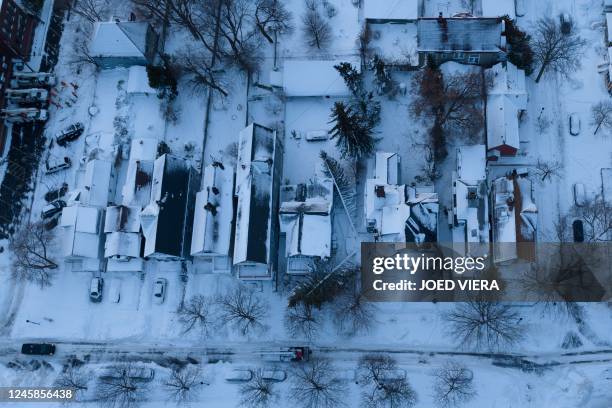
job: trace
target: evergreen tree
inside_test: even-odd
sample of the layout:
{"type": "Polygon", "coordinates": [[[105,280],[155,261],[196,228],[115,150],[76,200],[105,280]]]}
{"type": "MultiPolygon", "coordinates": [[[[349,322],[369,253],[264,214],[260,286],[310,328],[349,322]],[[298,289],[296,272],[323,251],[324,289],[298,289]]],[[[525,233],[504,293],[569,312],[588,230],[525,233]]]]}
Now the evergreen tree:
{"type": "Polygon", "coordinates": [[[394,87],[393,81],[389,73],[386,68],[384,61],[376,54],[373,59],[373,68],[375,76],[375,80],[381,94],[386,94],[391,92],[394,87]]]}
{"type": "Polygon", "coordinates": [[[507,16],[504,17],[505,25],[505,34],[508,44],[508,52],[507,57],[509,61],[520,69],[523,69],[528,76],[533,72],[533,63],[534,55],[530,45],[530,41],[531,37],[516,26],[515,21],[507,16]]]}
{"type": "Polygon", "coordinates": [[[354,96],[358,96],[362,92],[363,88],[362,80],[362,76],[361,72],[357,71],[350,63],[346,62],[342,62],[337,65],[333,66],[339,72],[346,84],[349,89],[354,96]]]}
{"type": "Polygon", "coordinates": [[[366,126],[368,122],[371,123],[371,119],[369,120],[354,112],[351,107],[347,107],[343,102],[336,102],[332,108],[331,121],[334,125],[330,132],[332,139],[336,139],[336,145],[339,149],[343,157],[360,158],[369,154],[374,150],[375,139],[371,137],[371,129],[366,126]]]}

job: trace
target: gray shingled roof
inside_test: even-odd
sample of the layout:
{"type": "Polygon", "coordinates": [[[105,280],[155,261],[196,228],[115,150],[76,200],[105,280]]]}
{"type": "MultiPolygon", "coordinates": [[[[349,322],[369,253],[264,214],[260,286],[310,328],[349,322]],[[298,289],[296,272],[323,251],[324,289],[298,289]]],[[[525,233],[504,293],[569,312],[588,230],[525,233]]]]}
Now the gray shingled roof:
{"type": "Polygon", "coordinates": [[[437,18],[418,19],[418,51],[499,51],[501,44],[502,22],[496,18],[444,18],[442,21],[437,18]]]}

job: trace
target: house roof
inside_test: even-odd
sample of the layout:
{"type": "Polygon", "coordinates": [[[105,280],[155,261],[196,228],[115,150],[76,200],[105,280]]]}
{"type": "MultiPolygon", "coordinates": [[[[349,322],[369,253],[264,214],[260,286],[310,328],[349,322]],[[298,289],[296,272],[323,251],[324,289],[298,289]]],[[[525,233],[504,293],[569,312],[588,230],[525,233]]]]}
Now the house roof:
{"type": "Polygon", "coordinates": [[[399,184],[399,173],[400,157],[397,153],[383,152],[376,152],[375,161],[375,178],[387,184],[399,184]]]}
{"type": "Polygon", "coordinates": [[[107,258],[117,256],[134,258],[138,258],[140,255],[141,237],[139,233],[123,232],[117,231],[106,234],[105,247],[104,256],[107,258]]]}
{"type": "Polygon", "coordinates": [[[80,205],[66,207],[62,210],[62,214],[60,222],[60,226],[63,232],[62,252],[64,257],[73,257],[98,258],[100,254],[100,240],[101,236],[100,225],[100,219],[102,212],[100,208],[80,205]]]}
{"type": "Polygon", "coordinates": [[[142,231],[145,238],[145,247],[144,256],[149,256],[154,254],[175,257],[184,257],[186,248],[190,248],[192,221],[193,214],[189,210],[190,201],[194,193],[193,187],[194,181],[194,176],[191,169],[184,159],[168,154],[164,154],[155,160],[151,189],[151,198],[149,203],[140,214],[142,231]]]}
{"type": "Polygon", "coordinates": [[[89,52],[93,57],[144,57],[146,52],[146,36],[149,24],[145,22],[97,22],[95,24],[93,40],[90,45],[89,52]]]}
{"type": "Polygon", "coordinates": [[[486,123],[487,135],[487,148],[490,150],[504,145],[519,149],[520,145],[518,115],[519,110],[512,98],[505,95],[490,95],[487,99],[486,113],[487,117],[486,123]]]}
{"type": "Polygon", "coordinates": [[[504,44],[502,38],[503,24],[499,19],[493,18],[444,18],[442,21],[437,18],[423,18],[418,20],[418,45],[419,51],[453,51],[476,52],[498,52],[504,44]]]}
{"type": "Polygon", "coordinates": [[[488,90],[488,95],[505,95],[520,109],[525,110],[527,107],[527,94],[525,76],[524,70],[518,68],[510,62],[501,62],[486,70],[486,76],[492,81],[488,90]]]}
{"type": "Polygon", "coordinates": [[[137,233],[140,231],[140,221],[139,219],[140,207],[134,206],[127,206],[122,205],[118,206],[113,206],[107,207],[106,212],[104,228],[105,233],[115,232],[122,231],[120,232],[137,233]]]}
{"type": "Polygon", "coordinates": [[[106,207],[109,201],[112,166],[111,162],[102,160],[95,159],[88,162],[86,166],[84,190],[82,191],[81,200],[84,204],[101,207],[106,207]]]}
{"type": "Polygon", "coordinates": [[[355,57],[348,57],[341,60],[315,60],[311,59],[297,60],[285,60],[283,71],[283,87],[286,96],[293,97],[322,96],[350,96],[350,91],[346,86],[342,78],[334,66],[342,62],[350,62],[358,71],[360,68],[359,60],[355,57]]]}
{"type": "Polygon", "coordinates": [[[193,232],[191,244],[191,255],[229,255],[233,214],[234,171],[229,166],[219,167],[211,164],[204,169],[203,188],[196,196],[193,232]],[[217,213],[213,214],[213,210],[206,208],[209,202],[217,213]]]}
{"type": "Polygon", "coordinates": [[[419,0],[364,0],[363,7],[363,16],[365,19],[384,20],[414,20],[418,18],[419,0]]]}
{"type": "Polygon", "coordinates": [[[474,183],[486,179],[486,149],[484,145],[480,144],[479,145],[465,146],[461,146],[457,148],[457,174],[458,178],[467,183],[474,183]]]}
{"type": "Polygon", "coordinates": [[[270,246],[273,211],[272,195],[274,182],[273,178],[276,136],[276,132],[272,130],[256,124],[251,124],[240,132],[238,156],[236,171],[236,194],[238,198],[233,263],[238,264],[244,262],[263,264],[268,264],[270,259],[270,246]]]}

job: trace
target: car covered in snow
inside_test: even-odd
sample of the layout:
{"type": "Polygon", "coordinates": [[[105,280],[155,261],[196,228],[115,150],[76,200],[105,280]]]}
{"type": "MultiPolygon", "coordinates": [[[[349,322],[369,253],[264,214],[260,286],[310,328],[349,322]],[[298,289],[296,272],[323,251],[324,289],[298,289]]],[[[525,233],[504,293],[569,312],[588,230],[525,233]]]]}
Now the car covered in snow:
{"type": "Polygon", "coordinates": [[[68,190],[68,183],[64,183],[60,186],[49,189],[50,190],[45,193],[44,197],[45,201],[49,202],[60,198],[64,196],[68,190]]]}
{"type": "Polygon", "coordinates": [[[569,117],[569,131],[571,135],[575,136],[579,135],[581,128],[581,123],[580,118],[577,113],[571,113],[569,117]]]}
{"type": "Polygon", "coordinates": [[[25,343],[22,345],[21,352],[22,354],[31,355],[54,355],[56,348],[55,344],[43,343],[25,343]]]}
{"type": "Polygon", "coordinates": [[[79,138],[84,130],[84,125],[80,122],[76,122],[56,134],[55,139],[58,145],[65,146],[69,142],[73,141],[79,138]]]}
{"type": "Polygon", "coordinates": [[[90,300],[97,303],[101,302],[102,298],[104,281],[102,278],[98,277],[93,277],[90,283],[90,300]]]}
{"type": "Polygon", "coordinates": [[[72,163],[69,157],[64,157],[59,159],[55,158],[49,158],[46,163],[46,174],[50,174],[69,168],[72,163]]]}
{"type": "Polygon", "coordinates": [[[66,207],[66,202],[58,199],[52,202],[51,202],[44,206],[41,212],[41,218],[44,219],[48,219],[61,212],[64,207],[66,207]]]}
{"type": "Polygon", "coordinates": [[[285,381],[287,377],[287,373],[285,370],[274,368],[270,368],[266,369],[261,370],[261,377],[264,381],[273,382],[281,382],[285,381]]]}
{"type": "Polygon", "coordinates": [[[231,383],[240,383],[249,382],[253,378],[253,374],[252,370],[244,368],[235,368],[228,373],[224,378],[226,382],[231,383]]]}
{"type": "Polygon", "coordinates": [[[166,294],[167,282],[168,281],[164,278],[157,278],[155,282],[154,281],[153,292],[153,298],[155,302],[155,303],[160,304],[164,302],[166,294]]]}
{"type": "Polygon", "coordinates": [[[586,202],[586,189],[584,184],[582,183],[576,183],[573,187],[573,191],[574,199],[576,206],[583,206],[586,202]]]}

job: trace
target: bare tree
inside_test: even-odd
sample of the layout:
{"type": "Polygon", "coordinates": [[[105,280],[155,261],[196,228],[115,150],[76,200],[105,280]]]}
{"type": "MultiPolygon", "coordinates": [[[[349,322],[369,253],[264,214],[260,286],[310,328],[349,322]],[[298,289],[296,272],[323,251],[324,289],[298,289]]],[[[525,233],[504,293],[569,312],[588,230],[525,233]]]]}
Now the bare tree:
{"type": "Polygon", "coordinates": [[[542,181],[548,180],[551,181],[553,177],[560,177],[563,166],[561,162],[557,161],[545,161],[541,159],[538,159],[536,167],[536,172],[542,181]]]}
{"type": "Polygon", "coordinates": [[[100,401],[101,405],[110,408],[132,408],[138,406],[141,402],[145,401],[148,394],[148,383],[138,380],[139,372],[139,367],[130,363],[126,363],[113,366],[98,378],[96,390],[96,399],[100,401]]]}
{"type": "Polygon", "coordinates": [[[612,101],[608,100],[604,100],[597,103],[591,107],[592,115],[592,124],[595,128],[594,135],[599,131],[601,127],[602,127],[608,130],[612,129],[612,101]]]}
{"type": "Polygon", "coordinates": [[[222,2],[220,18],[219,35],[223,42],[222,52],[226,60],[248,73],[256,72],[263,58],[261,51],[261,33],[256,23],[253,19],[255,12],[252,0],[221,0],[222,2]]]}
{"type": "Polygon", "coordinates": [[[338,298],[334,305],[334,318],[339,332],[351,335],[359,333],[367,333],[376,321],[376,308],[372,303],[367,301],[363,292],[355,292],[351,291],[344,294],[338,298]]]}
{"type": "Polygon", "coordinates": [[[110,11],[110,6],[108,0],[80,0],[75,3],[72,9],[73,12],[83,17],[92,23],[105,20],[108,18],[110,11]]]}
{"type": "Polygon", "coordinates": [[[417,396],[416,392],[410,385],[405,377],[405,372],[398,370],[397,363],[394,359],[387,355],[383,354],[369,354],[364,356],[360,359],[358,367],[359,373],[359,384],[363,387],[362,398],[362,405],[368,408],[389,407],[393,408],[406,407],[411,407],[415,405],[417,401],[417,396]]]}
{"type": "Polygon", "coordinates": [[[186,333],[198,328],[203,336],[208,336],[214,324],[215,318],[213,307],[213,302],[208,298],[202,295],[195,295],[177,311],[180,323],[183,327],[183,332],[186,333]]]}
{"type": "Polygon", "coordinates": [[[333,376],[336,369],[328,360],[320,359],[311,359],[310,363],[298,365],[293,372],[291,380],[291,386],[289,391],[290,399],[298,406],[304,408],[331,408],[342,407],[347,405],[344,400],[347,390],[346,384],[333,376]]]}
{"type": "Polygon", "coordinates": [[[38,283],[42,287],[51,285],[52,271],[59,266],[51,257],[50,248],[53,236],[51,232],[47,230],[42,222],[28,223],[15,234],[9,244],[9,248],[13,254],[14,258],[11,271],[13,279],[29,281],[38,283]]]}
{"type": "Polygon", "coordinates": [[[579,205],[575,204],[570,211],[572,215],[581,219],[584,224],[584,240],[588,242],[609,241],[612,228],[612,206],[606,203],[602,195],[598,195],[587,199],[579,205]]]}
{"type": "Polygon", "coordinates": [[[329,44],[332,38],[332,31],[331,27],[316,7],[307,7],[307,9],[302,17],[302,29],[304,37],[308,46],[320,49],[326,48],[329,44]]]}
{"type": "Polygon", "coordinates": [[[320,328],[320,317],[316,315],[312,306],[300,303],[292,307],[287,308],[285,316],[285,327],[288,333],[293,337],[303,337],[309,340],[312,339],[320,328]]]}
{"type": "Polygon", "coordinates": [[[175,402],[179,406],[184,406],[197,399],[203,385],[208,385],[203,380],[201,370],[195,366],[187,366],[182,368],[174,368],[163,383],[164,387],[169,394],[171,400],[175,402]]]}
{"type": "Polygon", "coordinates": [[[240,284],[233,290],[223,296],[218,297],[217,302],[221,309],[220,315],[220,320],[236,328],[241,334],[246,335],[256,332],[264,331],[267,329],[263,321],[267,317],[268,309],[268,304],[260,298],[251,290],[240,284]]]}
{"type": "Polygon", "coordinates": [[[274,386],[274,382],[270,382],[263,378],[261,370],[257,370],[253,375],[253,378],[247,383],[240,387],[240,405],[250,408],[267,408],[274,405],[278,401],[280,396],[274,386]]]}
{"type": "Polygon", "coordinates": [[[535,61],[540,67],[538,74],[535,81],[539,82],[543,74],[548,71],[554,71],[566,76],[570,74],[580,67],[584,47],[586,43],[578,34],[572,21],[567,21],[562,24],[555,19],[550,17],[545,17],[540,19],[536,22],[532,46],[535,61]]]}
{"type": "Polygon", "coordinates": [[[71,366],[67,366],[55,381],[54,387],[69,388],[73,390],[75,394],[75,400],[78,401],[82,400],[85,393],[88,389],[88,384],[91,379],[91,373],[85,371],[77,367],[71,366]]]}
{"type": "Polygon", "coordinates": [[[508,305],[494,302],[472,300],[464,303],[457,303],[454,310],[444,315],[445,319],[450,325],[452,334],[458,339],[458,343],[465,347],[473,347],[477,349],[485,349],[494,350],[515,344],[523,338],[524,327],[521,323],[522,317],[508,305]]]}
{"type": "Polygon", "coordinates": [[[461,364],[449,361],[434,373],[434,383],[433,387],[434,393],[434,399],[437,405],[443,408],[452,407],[456,407],[465,403],[477,396],[473,386],[473,372],[461,364]]]}
{"type": "Polygon", "coordinates": [[[293,17],[291,12],[286,7],[282,0],[257,0],[255,8],[255,20],[257,27],[262,35],[269,42],[273,44],[274,40],[269,33],[277,35],[293,32],[293,28],[292,21],[293,17]]]}
{"type": "Polygon", "coordinates": [[[204,50],[197,51],[191,47],[186,47],[178,53],[174,64],[176,69],[183,69],[187,74],[191,75],[190,81],[196,91],[202,91],[210,89],[218,92],[225,97],[229,95],[224,82],[223,71],[216,68],[212,65],[210,56],[204,50]]]}

